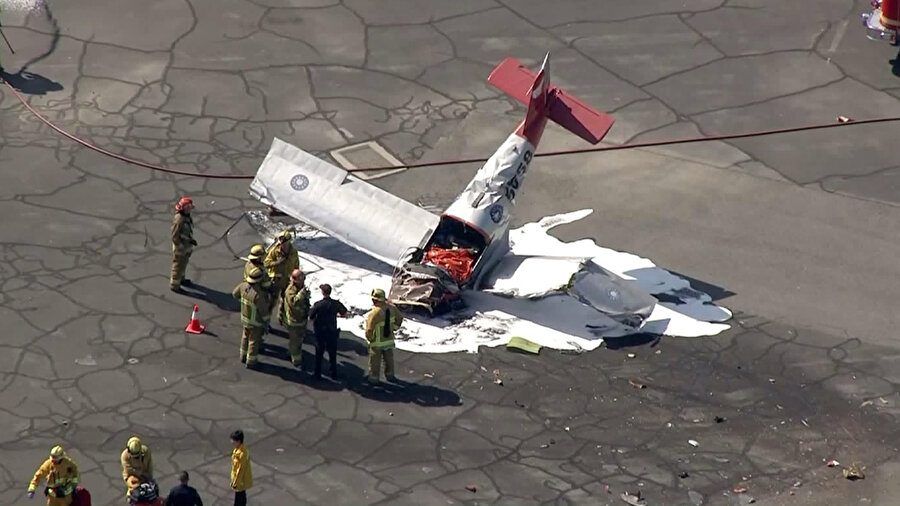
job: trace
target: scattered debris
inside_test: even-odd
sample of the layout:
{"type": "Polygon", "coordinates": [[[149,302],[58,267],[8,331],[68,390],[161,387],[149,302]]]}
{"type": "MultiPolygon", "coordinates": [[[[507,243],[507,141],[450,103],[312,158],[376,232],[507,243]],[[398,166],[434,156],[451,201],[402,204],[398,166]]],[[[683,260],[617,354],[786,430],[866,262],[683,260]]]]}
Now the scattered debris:
{"type": "Polygon", "coordinates": [[[636,356],[634,353],[629,353],[628,352],[627,357],[632,359],[637,357],[636,356]]]}
{"type": "Polygon", "coordinates": [[[633,387],[639,389],[645,389],[646,385],[641,383],[634,380],[629,380],[629,384],[633,387]]]}
{"type": "Polygon", "coordinates": [[[866,478],[863,472],[864,467],[863,467],[858,463],[853,463],[848,467],[843,469],[843,474],[846,479],[853,481],[866,478]]]}
{"type": "Polygon", "coordinates": [[[78,365],[87,366],[96,366],[97,364],[96,360],[91,356],[93,355],[89,354],[83,358],[75,359],[75,363],[78,365]]]}
{"type": "Polygon", "coordinates": [[[660,353],[661,355],[661,349],[660,351],[659,349],[655,351],[655,354],[659,355],[660,353]]]}
{"type": "Polygon", "coordinates": [[[68,426],[69,424],[68,420],[63,420],[62,423],[64,426],[68,426]]]}
{"type": "Polygon", "coordinates": [[[802,486],[802,481],[798,480],[797,480],[793,483],[792,487],[794,488],[798,488],[802,486]]]}
{"type": "Polygon", "coordinates": [[[480,366],[480,368],[483,372],[487,372],[487,370],[484,366],[480,366]]]}
{"type": "Polygon", "coordinates": [[[526,339],[517,336],[511,338],[506,347],[508,351],[518,351],[533,354],[539,354],[542,346],[526,339]]]}
{"type": "Polygon", "coordinates": [[[673,426],[674,425],[670,422],[667,422],[666,425],[667,428],[672,428],[673,426]]]}
{"type": "Polygon", "coordinates": [[[746,487],[738,485],[733,488],[733,492],[736,494],[743,494],[747,492],[748,490],[746,487]]]}
{"type": "Polygon", "coordinates": [[[888,403],[888,401],[882,397],[879,397],[879,401],[884,405],[887,405],[888,403]]]}
{"type": "Polygon", "coordinates": [[[394,413],[393,412],[389,412],[389,416],[393,417],[394,415],[394,413]]]}
{"type": "Polygon", "coordinates": [[[698,492],[691,490],[688,491],[688,496],[692,504],[696,506],[701,506],[704,501],[704,496],[698,492]]]}
{"type": "Polygon", "coordinates": [[[714,419],[715,423],[722,423],[726,421],[727,419],[724,417],[719,416],[715,416],[714,419]]]}
{"type": "Polygon", "coordinates": [[[523,408],[527,408],[527,407],[524,403],[520,403],[518,400],[514,400],[514,404],[518,407],[523,408]]]}
{"type": "Polygon", "coordinates": [[[691,440],[693,439],[689,440],[688,441],[688,442],[691,446],[696,447],[700,446],[699,445],[699,443],[695,440],[691,440]]]}
{"type": "Polygon", "coordinates": [[[541,443],[540,448],[544,449],[549,448],[549,444],[542,444],[541,443]]]}
{"type": "Polygon", "coordinates": [[[685,471],[681,471],[680,473],[679,471],[678,477],[682,479],[685,479],[689,477],[689,473],[688,473],[685,471]]]}
{"type": "Polygon", "coordinates": [[[773,384],[777,381],[773,378],[769,378],[768,381],[773,384]]]}
{"type": "Polygon", "coordinates": [[[500,386],[504,385],[502,379],[498,378],[495,378],[494,383],[500,386]]]}
{"type": "Polygon", "coordinates": [[[752,504],[756,502],[755,498],[751,496],[743,494],[739,496],[740,504],[745,505],[752,504]]]}
{"type": "Polygon", "coordinates": [[[806,426],[809,427],[809,425],[807,421],[805,419],[801,419],[801,423],[806,426]]]}
{"type": "Polygon", "coordinates": [[[610,485],[604,485],[604,491],[608,494],[612,493],[611,492],[609,486],[610,485]]]}
{"type": "Polygon", "coordinates": [[[699,423],[703,420],[699,419],[692,419],[693,423],[699,423]]]}
{"type": "Polygon", "coordinates": [[[286,450],[283,448],[276,448],[275,452],[276,451],[278,453],[282,453],[286,450]]]}
{"type": "Polygon", "coordinates": [[[623,492],[620,497],[623,501],[633,506],[646,506],[646,501],[641,497],[641,493],[639,490],[636,494],[632,494],[628,492],[623,492]]]}
{"type": "Polygon", "coordinates": [[[132,358],[127,359],[127,363],[131,365],[135,365],[135,364],[139,363],[139,359],[134,357],[130,357],[132,358]]]}
{"type": "Polygon", "coordinates": [[[839,123],[847,123],[853,121],[853,119],[842,115],[836,118],[836,121],[839,123]]]}
{"type": "Polygon", "coordinates": [[[478,490],[477,489],[476,485],[472,484],[468,484],[465,488],[469,491],[473,493],[474,493],[478,490]]]}
{"type": "Polygon", "coordinates": [[[826,462],[827,467],[835,467],[840,465],[841,464],[837,461],[833,459],[832,459],[826,462]]]}
{"type": "Polygon", "coordinates": [[[862,402],[859,407],[862,408],[873,404],[875,403],[871,400],[867,400],[863,402],[862,402]]]}
{"type": "Polygon", "coordinates": [[[423,376],[430,379],[434,378],[434,375],[431,373],[424,373],[423,376]]]}

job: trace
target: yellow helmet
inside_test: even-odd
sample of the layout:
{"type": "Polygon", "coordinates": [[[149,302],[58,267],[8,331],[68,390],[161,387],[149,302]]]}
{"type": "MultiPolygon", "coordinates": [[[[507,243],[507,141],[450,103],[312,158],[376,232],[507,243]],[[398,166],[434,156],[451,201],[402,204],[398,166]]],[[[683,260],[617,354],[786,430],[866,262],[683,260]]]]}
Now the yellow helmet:
{"type": "Polygon", "coordinates": [[[293,239],[293,235],[291,231],[287,229],[285,229],[278,235],[279,239],[283,238],[288,241],[292,240],[293,239]]]}
{"type": "Polygon", "coordinates": [[[254,267],[249,273],[245,280],[247,282],[253,284],[258,283],[262,280],[263,276],[263,272],[259,267],[254,267]]]}
{"type": "Polygon", "coordinates": [[[371,294],[371,298],[374,300],[379,301],[383,301],[382,302],[386,300],[386,296],[384,290],[379,288],[377,288],[372,290],[371,294]]]}
{"type": "Polygon", "coordinates": [[[61,459],[65,454],[63,447],[59,445],[55,445],[50,451],[49,455],[52,460],[57,461],[61,459]]]}
{"type": "Polygon", "coordinates": [[[127,445],[127,449],[129,453],[134,454],[140,454],[142,450],[142,442],[137,436],[133,436],[128,440],[127,445]]]}
{"type": "Polygon", "coordinates": [[[266,255],[265,249],[262,244],[257,244],[250,248],[250,253],[248,257],[249,260],[256,260],[261,259],[266,255]]]}

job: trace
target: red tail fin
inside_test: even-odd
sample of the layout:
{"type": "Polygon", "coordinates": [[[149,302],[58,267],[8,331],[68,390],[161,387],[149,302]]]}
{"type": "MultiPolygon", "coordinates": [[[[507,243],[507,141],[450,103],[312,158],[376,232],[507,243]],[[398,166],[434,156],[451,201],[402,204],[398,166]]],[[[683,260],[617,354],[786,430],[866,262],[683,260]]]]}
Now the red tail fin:
{"type": "Polygon", "coordinates": [[[615,120],[610,116],[597,111],[558,87],[550,87],[549,70],[549,52],[538,74],[533,73],[514,58],[507,58],[497,66],[488,78],[488,82],[521,102],[529,105],[529,117],[540,109],[553,121],[592,144],[598,143],[608,132],[615,120]]]}

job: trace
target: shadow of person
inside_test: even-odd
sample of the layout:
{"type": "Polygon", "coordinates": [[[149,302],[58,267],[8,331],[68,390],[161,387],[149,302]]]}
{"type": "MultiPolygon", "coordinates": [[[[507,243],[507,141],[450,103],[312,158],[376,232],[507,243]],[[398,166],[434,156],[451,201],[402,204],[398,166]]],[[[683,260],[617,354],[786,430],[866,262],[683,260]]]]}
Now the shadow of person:
{"type": "Polygon", "coordinates": [[[197,283],[192,283],[189,285],[182,285],[181,289],[183,294],[198,299],[203,300],[212,304],[223,310],[231,312],[238,312],[240,309],[240,302],[232,296],[232,294],[213,289],[197,283]]]}
{"type": "Polygon", "coordinates": [[[32,95],[44,95],[50,92],[59,91],[64,88],[61,84],[38,74],[22,70],[14,74],[10,74],[4,69],[0,69],[0,77],[18,91],[25,94],[32,95]]]}
{"type": "Polygon", "coordinates": [[[310,375],[302,372],[292,366],[284,366],[265,361],[259,361],[255,367],[255,371],[265,374],[278,377],[283,380],[321,390],[332,391],[336,392],[344,389],[344,385],[336,382],[316,380],[310,375]]]}
{"type": "Polygon", "coordinates": [[[359,338],[354,335],[345,332],[341,332],[341,335],[349,334],[349,337],[338,337],[337,350],[339,354],[346,356],[343,352],[352,352],[359,356],[368,356],[368,346],[359,338]]]}
{"type": "Polygon", "coordinates": [[[370,384],[367,379],[367,372],[353,363],[343,362],[339,371],[344,379],[347,389],[365,398],[381,402],[396,402],[413,404],[423,407],[438,407],[459,406],[463,403],[457,393],[440,387],[407,382],[399,379],[395,382],[391,383],[383,381],[377,384],[370,384]]]}

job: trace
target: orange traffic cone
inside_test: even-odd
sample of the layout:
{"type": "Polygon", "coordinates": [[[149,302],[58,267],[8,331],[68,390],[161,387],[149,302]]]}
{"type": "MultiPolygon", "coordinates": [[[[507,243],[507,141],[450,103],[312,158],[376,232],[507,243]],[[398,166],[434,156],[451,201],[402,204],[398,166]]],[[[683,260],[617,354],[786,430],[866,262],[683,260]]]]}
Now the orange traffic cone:
{"type": "Polygon", "coordinates": [[[201,334],[205,331],[205,326],[201,324],[198,318],[198,313],[199,309],[197,305],[194,305],[190,321],[188,325],[185,329],[185,332],[195,334],[201,334]]]}

